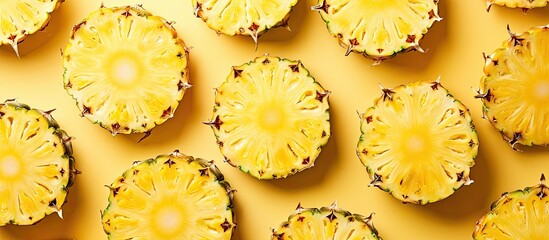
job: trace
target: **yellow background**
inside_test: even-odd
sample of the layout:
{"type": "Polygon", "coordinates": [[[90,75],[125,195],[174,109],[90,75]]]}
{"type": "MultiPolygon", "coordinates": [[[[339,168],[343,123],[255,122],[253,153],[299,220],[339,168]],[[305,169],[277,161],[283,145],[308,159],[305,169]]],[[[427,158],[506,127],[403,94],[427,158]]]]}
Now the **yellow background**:
{"type": "Polygon", "coordinates": [[[6,46],[0,47],[0,102],[11,97],[40,109],[58,109],[52,114],[72,137],[77,166],[82,172],[71,189],[64,210],[64,221],[53,214],[34,226],[9,226],[0,228],[0,240],[106,239],[100,221],[100,212],[107,204],[108,189],[103,186],[109,184],[136,160],[142,160],[177,149],[187,154],[208,159],[214,159],[232,186],[237,189],[235,214],[238,226],[234,239],[254,240],[269,239],[271,231],[287,218],[300,201],[304,207],[322,207],[336,201],[341,208],[365,215],[375,212],[374,223],[384,239],[454,240],[471,238],[476,221],[502,193],[537,184],[541,173],[549,174],[549,150],[540,147],[527,149],[521,153],[513,151],[489,123],[481,118],[481,102],[473,98],[482,73],[483,61],[482,52],[491,53],[507,38],[506,25],[516,32],[526,31],[530,27],[549,23],[549,8],[533,10],[526,15],[519,9],[511,9],[495,6],[487,14],[484,0],[440,0],[440,14],[445,20],[434,24],[421,45],[428,53],[410,52],[373,67],[372,62],[357,54],[344,57],[344,50],[328,32],[319,14],[310,10],[316,0],[300,0],[290,20],[291,32],[282,29],[272,30],[260,38],[259,48],[255,52],[252,38],[219,36],[194,16],[190,0],[171,1],[163,0],[120,1],[104,0],[106,6],[142,3],[147,10],[176,23],[175,27],[188,46],[192,47],[190,58],[191,81],[194,86],[183,99],[173,118],[155,129],[149,138],[138,144],[139,135],[111,137],[110,133],[80,117],[75,103],[63,88],[60,49],[64,48],[72,27],[101,5],[101,0],[67,0],[54,14],[47,30],[30,37],[21,45],[21,60],[6,46]],[[201,123],[211,118],[214,95],[213,88],[219,85],[230,72],[231,65],[239,65],[265,53],[293,59],[300,59],[322,85],[333,92],[330,97],[333,134],[313,168],[283,180],[259,181],[224,163],[211,129],[201,123]],[[354,152],[359,135],[359,120],[356,111],[364,111],[380,93],[379,84],[389,87],[421,80],[435,80],[439,75],[445,87],[471,110],[480,140],[480,151],[472,171],[473,185],[463,187],[446,200],[424,206],[402,204],[380,189],[368,187],[369,177],[354,152]]]}

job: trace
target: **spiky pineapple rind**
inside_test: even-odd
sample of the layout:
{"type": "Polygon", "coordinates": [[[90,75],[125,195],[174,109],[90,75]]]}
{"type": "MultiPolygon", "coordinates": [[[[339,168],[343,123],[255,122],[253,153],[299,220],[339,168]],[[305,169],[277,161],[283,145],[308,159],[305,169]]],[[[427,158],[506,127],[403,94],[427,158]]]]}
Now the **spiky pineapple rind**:
{"type": "Polygon", "coordinates": [[[111,228],[107,214],[112,210],[117,192],[120,184],[125,184],[125,179],[136,174],[136,169],[143,165],[167,164],[171,167],[172,165],[184,163],[188,165],[195,163],[199,164],[204,169],[200,169],[198,175],[213,176],[213,181],[225,191],[228,203],[225,209],[226,211],[230,212],[231,218],[226,220],[226,222],[221,226],[225,232],[227,231],[231,231],[230,238],[226,239],[231,239],[234,234],[234,230],[237,226],[233,212],[234,204],[234,193],[235,191],[226,180],[224,176],[214,162],[200,158],[196,158],[183,154],[178,149],[168,154],[160,155],[154,158],[147,159],[142,161],[135,161],[131,168],[123,172],[121,176],[116,179],[111,185],[107,186],[110,191],[108,204],[104,211],[101,212],[102,223],[104,232],[106,233],[109,239],[114,239],[110,230],[111,228]]]}
{"type": "Polygon", "coordinates": [[[487,8],[485,10],[490,11],[492,5],[496,5],[503,6],[510,8],[520,8],[525,12],[530,9],[544,7],[549,3],[549,1],[545,0],[486,0],[487,8]]]}
{"type": "MultiPolygon", "coordinates": [[[[485,232],[487,229],[496,228],[500,231],[504,231],[493,223],[498,219],[499,208],[508,204],[512,201],[518,199],[522,203],[521,207],[521,211],[527,211],[532,209],[525,209],[524,201],[532,196],[535,200],[544,201],[546,206],[549,202],[549,188],[546,184],[544,174],[541,174],[540,184],[509,192],[504,192],[499,199],[493,202],[490,206],[490,210],[486,213],[476,222],[475,229],[472,235],[474,240],[479,240],[498,239],[490,235],[490,233],[485,232]]],[[[511,240],[513,236],[508,233],[503,234],[511,240]]],[[[520,228],[514,228],[525,232],[528,229],[520,228]]],[[[543,232],[546,234],[543,239],[549,238],[549,233],[543,232]]],[[[530,224],[539,224],[541,223],[534,222],[530,224]]],[[[503,214],[507,214],[507,212],[500,212],[503,214]]],[[[538,217],[543,217],[543,213],[538,217]]],[[[522,219],[517,217],[516,219],[522,219]]]]}
{"type": "Polygon", "coordinates": [[[318,153],[307,158],[306,163],[295,165],[289,172],[285,172],[281,174],[264,174],[261,169],[249,169],[237,163],[232,159],[228,157],[226,151],[229,151],[224,148],[224,144],[220,139],[220,134],[224,133],[221,129],[223,122],[218,113],[221,104],[218,100],[219,88],[215,88],[216,100],[213,109],[213,115],[212,120],[204,123],[211,127],[217,142],[224,157],[224,161],[232,166],[237,168],[242,172],[249,174],[258,179],[278,179],[287,177],[313,167],[316,159],[320,153],[320,150],[326,145],[331,134],[330,125],[329,102],[329,96],[330,92],[322,87],[311,74],[309,70],[299,61],[291,60],[286,58],[282,58],[274,56],[265,55],[243,64],[239,66],[233,66],[231,72],[222,84],[222,85],[229,84],[238,77],[244,69],[253,67],[254,64],[266,64],[283,62],[287,62],[289,67],[295,72],[304,73],[305,79],[302,80],[312,81],[312,84],[322,90],[320,102],[325,103],[324,116],[326,121],[327,127],[323,129],[322,141],[318,143],[317,147],[318,153]]]}
{"type": "MultiPolygon", "coordinates": [[[[271,239],[274,240],[295,239],[287,236],[284,230],[292,228],[292,224],[294,221],[301,222],[304,220],[299,217],[304,213],[311,213],[312,216],[319,215],[326,215],[324,218],[331,222],[339,217],[343,217],[346,221],[351,222],[360,222],[366,228],[361,228],[360,231],[365,231],[369,232],[369,239],[374,240],[382,240],[377,229],[374,226],[372,219],[373,213],[368,216],[364,216],[360,214],[356,214],[340,208],[334,203],[330,206],[318,208],[304,208],[299,204],[294,212],[289,216],[287,220],[280,224],[278,228],[272,230],[272,234],[271,239]]],[[[315,229],[315,226],[309,226],[310,228],[315,229]]],[[[351,234],[355,234],[354,230],[351,234]]]]}
{"type": "MultiPolygon", "coordinates": [[[[80,172],[76,167],[75,159],[73,156],[73,152],[71,140],[72,140],[64,130],[60,128],[60,126],[51,114],[54,110],[46,111],[33,108],[26,104],[18,102],[14,99],[9,99],[0,104],[0,110],[4,108],[12,108],[16,111],[37,112],[47,123],[50,129],[54,129],[51,132],[53,136],[57,138],[61,144],[64,154],[60,157],[66,161],[67,161],[68,169],[61,169],[61,177],[66,172],[68,176],[65,184],[61,188],[63,201],[57,201],[58,196],[51,200],[40,199],[40,203],[47,205],[52,208],[46,212],[40,217],[35,218],[29,217],[28,221],[22,222],[12,219],[0,221],[0,227],[8,224],[19,225],[33,225],[38,223],[51,213],[56,212],[61,216],[61,210],[63,206],[67,201],[67,197],[69,192],[69,188],[73,185],[76,177],[80,172]]],[[[0,119],[1,119],[5,112],[0,111],[0,119]]]]}
{"type": "Polygon", "coordinates": [[[368,186],[374,186],[390,194],[395,198],[405,203],[411,203],[423,205],[442,200],[448,197],[454,192],[464,185],[468,185],[474,182],[470,178],[470,169],[474,164],[474,160],[478,154],[478,135],[473,124],[473,121],[468,108],[462,102],[457,99],[445,88],[440,84],[439,80],[432,82],[415,82],[404,85],[401,85],[391,89],[386,88],[382,88],[382,95],[374,100],[374,106],[370,107],[362,114],[359,113],[361,134],[360,135],[356,150],[357,155],[365,167],[371,181],[368,186]],[[362,145],[366,141],[365,136],[371,132],[364,132],[364,125],[375,123],[377,121],[373,116],[372,112],[376,111],[378,106],[380,106],[386,101],[393,101],[392,95],[401,89],[428,84],[433,91],[444,91],[445,98],[451,99],[451,102],[460,110],[460,116],[466,121],[471,134],[470,138],[469,147],[472,152],[470,162],[466,169],[456,175],[456,186],[451,187],[451,192],[433,199],[427,198],[423,196],[417,196],[405,195],[401,192],[397,192],[392,188],[396,187],[384,182],[384,176],[379,174],[378,170],[367,164],[366,159],[371,153],[366,150],[362,145]]]}
{"type": "MultiPolygon", "coordinates": [[[[150,135],[151,131],[157,126],[172,118],[180,102],[183,98],[187,90],[192,86],[189,81],[189,68],[188,64],[189,58],[189,51],[184,42],[178,35],[177,31],[173,26],[173,22],[168,21],[162,17],[151,13],[140,5],[132,6],[127,5],[107,8],[102,5],[101,8],[91,13],[79,23],[74,26],[71,32],[69,42],[62,52],[63,63],[64,67],[63,78],[64,87],[71,97],[75,100],[81,116],[109,131],[112,135],[121,134],[145,133],[145,138],[150,135]],[[172,87],[177,90],[177,95],[170,104],[164,108],[162,113],[152,116],[145,117],[146,121],[142,122],[138,120],[130,122],[126,125],[120,121],[109,119],[110,112],[104,113],[99,116],[95,116],[95,110],[84,103],[85,99],[72,92],[75,91],[72,80],[73,71],[69,71],[69,64],[71,57],[73,45],[79,45],[73,42],[76,36],[82,31],[82,27],[89,23],[91,19],[99,18],[118,17],[116,16],[133,17],[137,17],[158,23],[162,28],[166,28],[170,33],[170,37],[174,42],[171,44],[178,49],[178,54],[173,58],[179,58],[183,63],[183,67],[177,71],[178,76],[172,76],[179,81],[172,87]]],[[[133,49],[141,49],[137,47],[133,49]]]]}

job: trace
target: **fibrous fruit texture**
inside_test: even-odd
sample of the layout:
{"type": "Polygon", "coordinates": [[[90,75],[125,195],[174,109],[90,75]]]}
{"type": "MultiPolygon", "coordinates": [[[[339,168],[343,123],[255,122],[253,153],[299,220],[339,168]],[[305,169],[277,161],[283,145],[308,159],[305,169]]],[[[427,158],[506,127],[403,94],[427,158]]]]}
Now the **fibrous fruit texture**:
{"type": "Polygon", "coordinates": [[[49,22],[51,14],[64,0],[2,0],[0,3],[0,45],[9,44],[13,48],[17,55],[19,55],[17,44],[21,42],[29,35],[44,29],[49,22]]]}
{"type": "Polygon", "coordinates": [[[374,106],[367,109],[365,113],[360,114],[361,126],[361,134],[358,144],[357,153],[361,161],[366,167],[371,180],[370,186],[375,186],[392,194],[395,198],[405,202],[424,204],[437,201],[446,198],[463,185],[471,183],[469,175],[478,151],[478,139],[468,109],[451,95],[437,80],[436,82],[416,82],[390,89],[383,89],[381,96],[374,101],[374,106]]]}
{"type": "Polygon", "coordinates": [[[280,0],[276,1],[270,0],[253,0],[249,1],[239,0],[226,0],[222,1],[212,0],[192,0],[192,4],[194,8],[194,14],[205,22],[209,27],[217,32],[231,36],[238,35],[244,35],[252,37],[256,43],[260,35],[269,29],[280,26],[287,26],[287,22],[290,16],[291,10],[298,0],[280,0]]]}
{"type": "Polygon", "coordinates": [[[549,189],[545,184],[545,177],[542,175],[540,184],[532,187],[528,187],[523,190],[518,190],[511,192],[505,193],[495,202],[491,206],[491,210],[478,220],[473,235],[473,239],[478,240],[542,240],[549,239],[549,189]]]}
{"type": "Polygon", "coordinates": [[[511,145],[516,150],[515,144],[530,145],[545,145],[549,143],[549,107],[547,103],[549,99],[549,51],[549,26],[533,27],[528,31],[520,34],[510,33],[511,37],[503,43],[503,46],[490,55],[485,57],[484,76],[480,82],[480,89],[477,98],[482,99],[484,117],[494,126],[511,145]]]}
{"type": "Polygon", "coordinates": [[[224,83],[216,90],[215,103],[212,120],[208,123],[212,128],[222,153],[230,164],[260,179],[282,178],[308,168],[312,167],[323,146],[327,143],[330,133],[328,92],[313,78],[301,62],[275,57],[263,56],[243,65],[234,67],[224,83]]]}
{"type": "Polygon", "coordinates": [[[493,4],[504,6],[512,8],[522,8],[525,12],[529,9],[548,6],[547,5],[549,1],[547,0],[486,0],[487,6],[487,11],[491,10],[490,9],[493,4]]]}
{"type": "Polygon", "coordinates": [[[372,222],[372,215],[367,217],[357,214],[353,214],[339,208],[334,204],[332,206],[320,208],[303,208],[299,205],[294,213],[272,233],[272,240],[300,239],[329,240],[347,240],[351,239],[370,240],[379,240],[383,239],[379,235],[372,222]]]}
{"type": "Polygon", "coordinates": [[[188,53],[182,40],[178,36],[171,23],[158,16],[153,15],[140,6],[133,7],[126,6],[110,8],[100,8],[74,27],[68,44],[63,52],[64,76],[64,87],[76,101],[82,115],[92,122],[99,124],[113,134],[149,133],[151,129],[172,117],[181,99],[189,87],[187,65],[188,53]]]}
{"type": "Polygon", "coordinates": [[[181,240],[186,239],[201,240],[220,239],[231,239],[235,226],[233,218],[233,191],[213,162],[184,155],[177,150],[167,155],[161,155],[156,158],[134,163],[133,167],[126,171],[110,185],[109,205],[102,214],[102,222],[104,230],[108,235],[108,239],[166,239],[181,240]]]}
{"type": "Polygon", "coordinates": [[[68,190],[78,172],[75,168],[70,139],[53,118],[50,111],[44,111],[38,110],[12,100],[0,104],[0,227],[7,224],[24,225],[32,225],[55,211],[61,216],[61,208],[66,201],[68,190]]]}
{"type": "Polygon", "coordinates": [[[347,49],[346,56],[352,52],[360,53],[378,63],[399,53],[414,49],[423,52],[419,45],[421,40],[435,21],[442,20],[438,15],[438,0],[388,0],[384,1],[374,0],[321,0],[313,9],[319,11],[326,24],[329,31],[339,42],[341,46],[347,49]]]}

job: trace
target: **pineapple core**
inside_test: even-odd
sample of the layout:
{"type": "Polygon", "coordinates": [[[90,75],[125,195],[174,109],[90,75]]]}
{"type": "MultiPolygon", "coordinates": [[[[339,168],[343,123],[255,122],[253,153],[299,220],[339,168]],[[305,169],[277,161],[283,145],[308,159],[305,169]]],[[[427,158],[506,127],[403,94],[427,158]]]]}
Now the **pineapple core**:
{"type": "Polygon", "coordinates": [[[154,220],[154,224],[159,231],[163,233],[172,234],[181,228],[182,221],[182,217],[180,211],[175,207],[163,207],[156,212],[154,220]]]}
{"type": "Polygon", "coordinates": [[[0,174],[5,177],[12,177],[17,176],[20,171],[21,167],[20,163],[17,158],[9,155],[0,160],[0,174]]]}

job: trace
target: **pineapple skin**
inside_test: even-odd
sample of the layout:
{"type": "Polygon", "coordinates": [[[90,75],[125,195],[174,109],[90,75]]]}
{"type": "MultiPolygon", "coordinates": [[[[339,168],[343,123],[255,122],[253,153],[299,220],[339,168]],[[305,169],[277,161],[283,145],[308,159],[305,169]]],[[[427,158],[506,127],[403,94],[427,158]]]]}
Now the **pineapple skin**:
{"type": "MultiPolygon", "coordinates": [[[[201,174],[213,174],[218,185],[225,189],[229,202],[229,203],[225,208],[231,212],[232,218],[228,220],[228,225],[222,227],[228,229],[225,231],[231,231],[231,240],[234,235],[236,225],[235,216],[233,212],[234,204],[234,192],[236,192],[225,179],[224,176],[214,162],[199,158],[196,158],[180,153],[178,149],[171,153],[157,156],[157,157],[141,161],[134,161],[132,168],[128,169],[109,186],[110,192],[108,200],[108,204],[105,210],[101,212],[102,223],[104,232],[107,234],[108,239],[114,239],[110,230],[109,229],[113,228],[106,217],[112,206],[112,202],[115,201],[118,187],[125,182],[126,176],[133,174],[138,165],[147,164],[154,164],[157,160],[168,159],[169,162],[172,159],[189,163],[193,162],[197,163],[205,169],[203,173],[201,169],[201,174]]],[[[171,163],[163,162],[166,164],[173,164],[171,163]]]]}
{"type": "Polygon", "coordinates": [[[543,7],[547,6],[549,2],[549,1],[545,0],[486,0],[487,7],[487,11],[490,11],[492,5],[494,4],[496,5],[503,6],[511,8],[522,8],[525,13],[528,9],[543,7]]]}
{"type": "MultiPolygon", "coordinates": [[[[54,134],[61,140],[63,149],[65,154],[63,156],[68,162],[69,169],[68,170],[68,182],[64,185],[62,193],[65,196],[60,196],[56,197],[64,200],[60,202],[56,202],[55,207],[58,214],[62,214],[60,212],[62,207],[67,201],[68,192],[70,187],[72,187],[75,181],[77,175],[81,173],[76,167],[76,162],[73,156],[73,150],[71,140],[72,140],[64,130],[62,130],[56,120],[52,117],[51,112],[53,111],[45,111],[33,108],[26,104],[17,102],[11,98],[3,103],[0,103],[0,109],[5,107],[9,107],[17,109],[23,109],[26,111],[36,111],[46,119],[48,123],[49,127],[55,129],[54,134]]],[[[55,211],[43,214],[45,215],[41,218],[37,218],[27,221],[23,222],[7,221],[9,222],[0,221],[0,227],[8,224],[19,225],[33,225],[38,223],[45,217],[55,211]]]]}
{"type": "MultiPolygon", "coordinates": [[[[306,214],[309,213],[314,216],[315,215],[325,215],[323,219],[331,222],[337,219],[344,219],[349,222],[361,222],[367,229],[370,233],[368,240],[381,240],[383,239],[379,234],[378,230],[374,226],[372,221],[373,213],[367,217],[359,214],[354,214],[338,207],[336,203],[333,203],[331,206],[318,208],[304,208],[299,204],[294,212],[288,217],[287,221],[283,222],[277,229],[273,229],[272,232],[271,240],[275,240],[296,239],[296,236],[288,236],[285,232],[286,229],[291,228],[291,225],[295,222],[303,222],[303,219],[299,216],[304,213],[306,214]]],[[[332,234],[334,232],[328,231],[332,234]]]]}
{"type": "MultiPolygon", "coordinates": [[[[518,200],[522,203],[529,197],[533,197],[537,200],[546,202],[545,203],[546,206],[549,201],[549,188],[546,184],[546,180],[544,174],[542,174],[539,184],[535,186],[529,187],[522,189],[503,193],[501,197],[490,205],[490,210],[484,215],[476,222],[475,229],[472,235],[474,240],[486,240],[499,239],[485,232],[486,231],[491,228],[498,228],[491,225],[498,219],[498,213],[499,209],[504,207],[514,200],[518,200]]],[[[543,239],[549,238],[549,232],[545,232],[546,234],[543,239]]]]}

